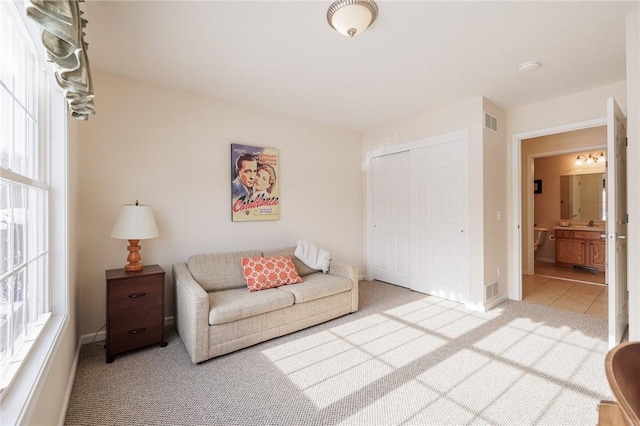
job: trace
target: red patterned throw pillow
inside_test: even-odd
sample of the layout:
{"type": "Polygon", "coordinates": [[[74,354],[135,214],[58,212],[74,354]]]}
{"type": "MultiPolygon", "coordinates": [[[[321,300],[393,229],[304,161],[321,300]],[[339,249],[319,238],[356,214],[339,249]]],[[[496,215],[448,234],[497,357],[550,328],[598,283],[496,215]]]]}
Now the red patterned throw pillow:
{"type": "Polygon", "coordinates": [[[293,264],[291,257],[287,256],[256,257],[242,258],[242,265],[248,289],[251,292],[272,288],[287,284],[302,283],[303,281],[298,274],[293,264]]]}

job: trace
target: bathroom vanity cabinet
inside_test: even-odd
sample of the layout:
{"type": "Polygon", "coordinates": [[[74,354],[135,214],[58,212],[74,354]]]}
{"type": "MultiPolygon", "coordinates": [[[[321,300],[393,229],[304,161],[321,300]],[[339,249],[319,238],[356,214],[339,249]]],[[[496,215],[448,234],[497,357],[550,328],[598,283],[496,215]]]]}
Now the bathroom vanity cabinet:
{"type": "Polygon", "coordinates": [[[606,260],[606,241],[600,237],[604,230],[600,229],[591,230],[559,229],[555,229],[556,243],[556,263],[562,266],[584,266],[597,268],[598,272],[604,272],[606,260]]]}

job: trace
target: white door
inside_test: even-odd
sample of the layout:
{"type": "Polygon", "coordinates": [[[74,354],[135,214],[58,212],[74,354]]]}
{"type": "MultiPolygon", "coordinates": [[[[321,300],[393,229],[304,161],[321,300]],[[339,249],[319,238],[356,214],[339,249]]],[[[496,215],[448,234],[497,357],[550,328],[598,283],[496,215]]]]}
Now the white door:
{"type": "Polygon", "coordinates": [[[627,269],[627,217],[626,174],[627,161],[626,146],[626,118],[612,97],[607,102],[607,178],[607,256],[606,275],[608,290],[609,346],[613,347],[621,341],[622,335],[629,321],[628,314],[627,269]]]}
{"type": "Polygon", "coordinates": [[[467,142],[462,140],[411,150],[411,199],[412,225],[411,229],[412,277],[411,289],[418,291],[461,302],[468,301],[469,271],[468,204],[468,165],[467,142]]]}
{"type": "Polygon", "coordinates": [[[374,202],[373,211],[374,235],[374,279],[391,283],[406,287],[410,286],[409,253],[409,238],[410,228],[409,205],[409,151],[396,153],[373,158],[373,198],[374,202]]]}

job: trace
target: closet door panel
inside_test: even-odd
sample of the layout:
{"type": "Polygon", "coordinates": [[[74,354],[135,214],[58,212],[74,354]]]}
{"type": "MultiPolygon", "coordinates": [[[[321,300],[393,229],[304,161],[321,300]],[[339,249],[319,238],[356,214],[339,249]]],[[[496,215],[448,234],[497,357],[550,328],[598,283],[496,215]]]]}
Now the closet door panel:
{"type": "Polygon", "coordinates": [[[374,279],[383,281],[406,287],[410,284],[409,250],[410,234],[409,193],[409,153],[407,151],[373,158],[374,216],[374,279]]]}
{"type": "Polygon", "coordinates": [[[412,187],[411,226],[413,272],[411,286],[414,290],[461,302],[467,301],[468,295],[468,239],[466,234],[468,201],[468,167],[465,141],[457,141],[411,150],[411,172],[410,181],[417,183],[412,187]]]}

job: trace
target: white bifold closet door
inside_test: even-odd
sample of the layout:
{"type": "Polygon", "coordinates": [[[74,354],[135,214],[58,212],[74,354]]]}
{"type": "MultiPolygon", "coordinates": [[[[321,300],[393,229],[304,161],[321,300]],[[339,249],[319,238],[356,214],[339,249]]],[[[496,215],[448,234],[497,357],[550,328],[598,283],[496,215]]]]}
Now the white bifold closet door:
{"type": "Polygon", "coordinates": [[[467,140],[460,140],[437,144],[374,158],[373,162],[374,190],[374,277],[379,280],[408,287],[414,290],[461,302],[468,301],[469,278],[468,193],[468,167],[467,140]]]}

